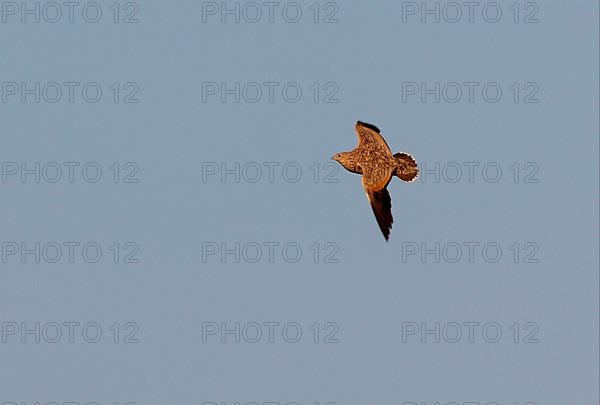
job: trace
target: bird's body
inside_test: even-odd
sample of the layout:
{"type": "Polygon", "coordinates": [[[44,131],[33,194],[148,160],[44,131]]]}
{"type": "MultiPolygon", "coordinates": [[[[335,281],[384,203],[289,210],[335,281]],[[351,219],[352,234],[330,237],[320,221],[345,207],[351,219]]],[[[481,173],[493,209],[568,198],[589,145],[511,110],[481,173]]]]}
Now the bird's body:
{"type": "Polygon", "coordinates": [[[342,152],[335,155],[333,159],[340,163],[344,168],[351,172],[362,175],[362,183],[373,210],[379,226],[386,240],[388,240],[393,220],[391,212],[391,199],[386,187],[394,175],[407,182],[414,181],[418,175],[418,169],[415,160],[408,154],[402,152],[393,154],[376,126],[358,121],[355,128],[357,133],[359,142],[355,149],[349,152],[342,152]]]}

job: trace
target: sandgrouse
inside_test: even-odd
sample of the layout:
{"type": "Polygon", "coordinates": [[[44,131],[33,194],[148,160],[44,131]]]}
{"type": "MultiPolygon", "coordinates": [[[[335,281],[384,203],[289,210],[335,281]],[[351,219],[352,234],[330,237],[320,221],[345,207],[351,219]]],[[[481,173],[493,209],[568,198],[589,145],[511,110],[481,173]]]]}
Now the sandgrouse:
{"type": "Polygon", "coordinates": [[[406,182],[413,182],[418,176],[417,163],[411,155],[401,152],[393,154],[376,126],[358,121],[355,127],[358,138],[358,144],[353,151],[338,153],[331,158],[338,162],[348,171],[362,175],[362,184],[373,210],[376,219],[386,241],[388,240],[393,221],[391,210],[391,200],[390,195],[386,187],[394,175],[406,182]]]}

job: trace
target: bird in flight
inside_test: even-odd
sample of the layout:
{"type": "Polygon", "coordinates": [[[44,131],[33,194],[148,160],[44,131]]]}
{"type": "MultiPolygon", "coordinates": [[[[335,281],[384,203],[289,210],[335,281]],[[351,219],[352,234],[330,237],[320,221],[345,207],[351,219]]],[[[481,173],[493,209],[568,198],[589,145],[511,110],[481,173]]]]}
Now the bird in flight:
{"type": "Polygon", "coordinates": [[[408,182],[414,181],[418,175],[417,163],[411,155],[401,152],[393,154],[380,133],[379,129],[374,125],[358,121],[355,127],[358,138],[358,144],[354,150],[335,154],[332,159],[338,162],[348,171],[362,175],[362,183],[378,224],[387,242],[393,222],[391,210],[391,199],[387,187],[393,176],[396,176],[402,180],[408,182]]]}

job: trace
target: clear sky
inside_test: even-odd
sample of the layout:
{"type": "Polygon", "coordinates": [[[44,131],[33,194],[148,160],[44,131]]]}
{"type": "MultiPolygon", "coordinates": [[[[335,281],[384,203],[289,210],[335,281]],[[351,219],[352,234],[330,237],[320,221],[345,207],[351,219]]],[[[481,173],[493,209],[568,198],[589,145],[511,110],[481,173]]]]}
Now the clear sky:
{"type": "Polygon", "coordinates": [[[0,263],[0,401],[165,404],[236,403],[371,404],[496,402],[500,404],[598,404],[598,3],[592,1],[480,2],[471,9],[462,3],[436,2],[292,2],[227,4],[216,2],[182,1],[175,4],[150,0],[136,3],[101,2],[70,7],[39,4],[3,2],[0,23],[1,138],[0,225],[2,256],[0,263]],[[410,152],[427,172],[411,185],[395,179],[389,184],[395,222],[389,243],[383,241],[358,177],[338,167],[329,157],[356,146],[355,123],[357,119],[378,125],[392,150],[410,152]]]}

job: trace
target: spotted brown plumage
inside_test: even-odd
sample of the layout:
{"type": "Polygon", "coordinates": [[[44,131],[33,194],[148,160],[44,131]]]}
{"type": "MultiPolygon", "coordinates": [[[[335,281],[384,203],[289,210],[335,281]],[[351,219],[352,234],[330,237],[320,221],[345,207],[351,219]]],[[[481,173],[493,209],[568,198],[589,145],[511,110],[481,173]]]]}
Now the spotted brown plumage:
{"type": "Polygon", "coordinates": [[[355,149],[349,152],[342,152],[334,155],[332,159],[337,161],[348,171],[362,175],[362,184],[368,198],[376,219],[385,239],[388,240],[393,221],[391,210],[391,198],[387,186],[394,175],[406,182],[413,182],[418,176],[417,163],[411,155],[403,152],[393,154],[386,142],[381,135],[379,129],[374,125],[358,121],[355,127],[359,141],[355,149]]]}

